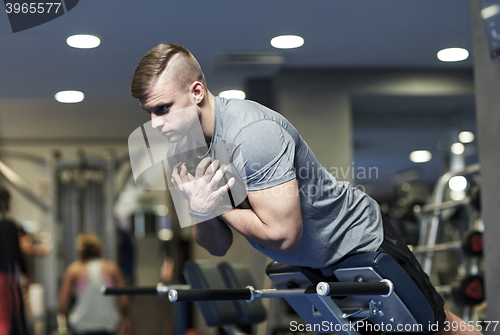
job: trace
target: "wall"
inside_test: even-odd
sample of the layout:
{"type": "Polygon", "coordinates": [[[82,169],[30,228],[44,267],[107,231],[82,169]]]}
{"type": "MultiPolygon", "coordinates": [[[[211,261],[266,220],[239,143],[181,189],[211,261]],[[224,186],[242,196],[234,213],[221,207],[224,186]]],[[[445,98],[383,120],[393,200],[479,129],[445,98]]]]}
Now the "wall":
{"type": "MultiPolygon", "coordinates": [[[[384,101],[373,97],[381,96],[390,97],[446,97],[443,104],[443,108],[449,108],[454,97],[461,102],[464,96],[470,96],[473,92],[472,74],[470,70],[420,71],[389,69],[315,69],[287,69],[280,72],[274,79],[275,84],[274,88],[277,110],[282,114],[294,125],[313,151],[322,165],[340,180],[352,181],[353,157],[352,106],[354,97],[371,97],[369,101],[384,101]]],[[[369,106],[376,111],[377,106],[369,106]]]]}
{"type": "MultiPolygon", "coordinates": [[[[499,191],[500,187],[500,155],[498,149],[500,145],[500,97],[499,93],[500,85],[500,64],[491,60],[484,26],[480,14],[479,1],[471,0],[471,15],[473,34],[474,75],[477,111],[477,120],[481,169],[482,188],[481,193],[482,213],[485,226],[484,248],[485,248],[484,256],[486,272],[486,292],[488,300],[488,320],[496,321],[500,319],[500,288],[498,284],[498,277],[500,273],[500,247],[498,240],[500,233],[500,195],[499,191]]],[[[494,334],[491,328],[488,333],[494,334]]]]}

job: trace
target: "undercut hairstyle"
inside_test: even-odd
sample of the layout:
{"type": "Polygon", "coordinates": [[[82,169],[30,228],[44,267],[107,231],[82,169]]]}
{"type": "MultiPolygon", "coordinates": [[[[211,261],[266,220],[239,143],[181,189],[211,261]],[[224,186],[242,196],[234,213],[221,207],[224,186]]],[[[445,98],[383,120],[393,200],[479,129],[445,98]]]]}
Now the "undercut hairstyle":
{"type": "Polygon", "coordinates": [[[131,84],[131,93],[133,97],[137,99],[146,95],[151,89],[160,75],[167,69],[172,72],[173,77],[176,82],[179,89],[189,90],[189,86],[195,81],[201,82],[206,90],[206,82],[205,77],[199,64],[189,50],[182,46],[170,43],[166,44],[162,43],[149,51],[141,60],[137,66],[134,73],[131,84]],[[173,57],[178,54],[180,57],[173,57]]]}
{"type": "Polygon", "coordinates": [[[78,235],[77,240],[78,241],[77,245],[79,249],[79,257],[81,261],[85,262],[94,259],[100,258],[102,255],[101,239],[97,235],[93,233],[83,233],[78,235]]]}
{"type": "Polygon", "coordinates": [[[1,186],[0,187],[0,219],[3,219],[9,210],[10,194],[10,193],[5,187],[1,186]]]}

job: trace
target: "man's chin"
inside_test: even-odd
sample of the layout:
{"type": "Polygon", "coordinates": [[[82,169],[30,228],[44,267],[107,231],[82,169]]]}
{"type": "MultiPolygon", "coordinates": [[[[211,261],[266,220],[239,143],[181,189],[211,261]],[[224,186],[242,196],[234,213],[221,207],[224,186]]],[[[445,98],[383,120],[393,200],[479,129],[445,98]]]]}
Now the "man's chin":
{"type": "Polygon", "coordinates": [[[168,142],[173,143],[175,143],[181,140],[182,138],[182,136],[176,135],[172,135],[170,136],[164,136],[168,142]]]}

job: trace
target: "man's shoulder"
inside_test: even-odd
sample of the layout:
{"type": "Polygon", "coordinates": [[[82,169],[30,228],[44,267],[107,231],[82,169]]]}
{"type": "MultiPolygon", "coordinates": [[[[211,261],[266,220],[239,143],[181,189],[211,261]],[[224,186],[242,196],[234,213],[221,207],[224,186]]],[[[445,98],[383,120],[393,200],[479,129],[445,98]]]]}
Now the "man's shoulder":
{"type": "Polygon", "coordinates": [[[244,108],[257,111],[262,111],[267,113],[269,112],[273,113],[277,112],[277,111],[256,101],[244,99],[245,100],[237,99],[222,99],[220,104],[230,109],[231,108],[244,108]]]}
{"type": "Polygon", "coordinates": [[[218,122],[223,132],[221,136],[226,139],[234,139],[237,135],[241,135],[242,131],[249,132],[255,131],[259,129],[261,130],[267,127],[274,125],[280,126],[280,115],[276,112],[256,102],[249,100],[227,99],[222,99],[220,105],[219,118],[218,122]]]}
{"type": "Polygon", "coordinates": [[[220,109],[220,113],[224,121],[231,121],[233,120],[250,122],[255,121],[262,119],[273,119],[278,113],[269,108],[254,101],[249,100],[231,99],[221,99],[219,103],[220,109]]]}

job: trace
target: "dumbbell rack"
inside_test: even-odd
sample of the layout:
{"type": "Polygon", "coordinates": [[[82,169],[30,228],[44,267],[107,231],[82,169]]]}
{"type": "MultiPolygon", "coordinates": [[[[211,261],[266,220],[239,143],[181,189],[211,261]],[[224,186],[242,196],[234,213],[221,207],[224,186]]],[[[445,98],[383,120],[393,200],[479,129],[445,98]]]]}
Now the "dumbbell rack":
{"type": "MultiPolygon", "coordinates": [[[[443,175],[436,184],[432,197],[432,202],[421,209],[417,214],[420,220],[421,225],[418,246],[411,248],[427,274],[431,275],[435,253],[456,250],[461,264],[464,264],[463,275],[467,275],[469,281],[480,281],[481,290],[483,285],[482,278],[479,276],[481,259],[477,254],[464,252],[464,241],[454,241],[445,243],[437,244],[439,227],[442,222],[442,215],[444,210],[456,208],[462,206],[467,211],[469,218],[473,217],[473,211],[468,197],[459,201],[444,201],[445,192],[448,186],[449,180],[455,176],[464,176],[476,174],[480,173],[480,168],[479,163],[468,167],[461,171],[449,172],[443,175]]],[[[460,316],[467,322],[471,319],[473,311],[472,306],[462,303],[460,316]]],[[[468,231],[483,232],[484,228],[481,221],[478,225],[474,220],[469,220],[468,231]]],[[[453,288],[452,285],[436,287],[437,291],[444,296],[451,296],[453,288]]]]}

